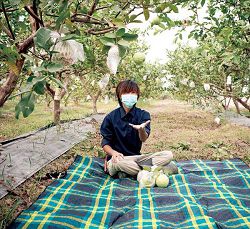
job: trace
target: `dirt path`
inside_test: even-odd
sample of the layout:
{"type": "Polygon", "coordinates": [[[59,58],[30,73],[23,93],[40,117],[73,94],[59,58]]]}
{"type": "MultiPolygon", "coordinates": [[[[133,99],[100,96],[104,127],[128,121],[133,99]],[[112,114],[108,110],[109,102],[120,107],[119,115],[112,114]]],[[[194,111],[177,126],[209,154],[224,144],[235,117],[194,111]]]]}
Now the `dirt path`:
{"type": "MultiPolygon", "coordinates": [[[[193,108],[193,106],[184,102],[177,101],[173,100],[161,100],[152,104],[150,108],[148,110],[151,114],[156,115],[159,113],[165,112],[170,113],[183,112],[194,109],[193,108]]],[[[248,118],[242,115],[239,115],[234,112],[227,111],[221,116],[224,116],[226,119],[227,120],[233,124],[239,125],[242,126],[250,127],[250,118],[248,118]]]]}
{"type": "Polygon", "coordinates": [[[188,104],[187,104],[183,102],[167,99],[165,100],[160,100],[152,103],[150,107],[148,109],[149,112],[154,115],[163,112],[172,112],[170,113],[179,112],[183,112],[187,110],[192,109],[192,105],[188,104]]]}

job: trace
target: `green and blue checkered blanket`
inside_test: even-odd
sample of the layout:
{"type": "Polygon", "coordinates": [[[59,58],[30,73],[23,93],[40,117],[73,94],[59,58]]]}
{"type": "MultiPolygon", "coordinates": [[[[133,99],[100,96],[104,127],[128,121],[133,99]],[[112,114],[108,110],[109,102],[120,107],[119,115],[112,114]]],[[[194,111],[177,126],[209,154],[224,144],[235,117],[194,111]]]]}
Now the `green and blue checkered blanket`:
{"type": "Polygon", "coordinates": [[[10,228],[27,228],[31,229],[40,228],[56,229],[71,228],[167,228],[250,228],[250,168],[240,160],[210,161],[195,160],[178,162],[177,164],[180,169],[180,174],[170,176],[170,185],[166,188],[139,188],[137,181],[131,178],[114,179],[103,172],[103,159],[77,156],[68,171],[67,177],[56,180],[41,194],[36,202],[28,209],[22,212],[16,220],[11,224],[10,228]]]}

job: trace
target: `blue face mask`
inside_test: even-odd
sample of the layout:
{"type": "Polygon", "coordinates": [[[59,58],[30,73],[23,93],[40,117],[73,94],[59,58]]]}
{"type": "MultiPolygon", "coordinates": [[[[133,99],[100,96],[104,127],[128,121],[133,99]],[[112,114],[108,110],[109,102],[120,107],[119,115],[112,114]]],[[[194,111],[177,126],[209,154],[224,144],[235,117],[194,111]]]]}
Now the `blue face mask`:
{"type": "Polygon", "coordinates": [[[121,99],[122,103],[124,103],[127,108],[132,108],[137,102],[137,95],[135,94],[123,94],[122,96],[121,94],[121,99]]]}

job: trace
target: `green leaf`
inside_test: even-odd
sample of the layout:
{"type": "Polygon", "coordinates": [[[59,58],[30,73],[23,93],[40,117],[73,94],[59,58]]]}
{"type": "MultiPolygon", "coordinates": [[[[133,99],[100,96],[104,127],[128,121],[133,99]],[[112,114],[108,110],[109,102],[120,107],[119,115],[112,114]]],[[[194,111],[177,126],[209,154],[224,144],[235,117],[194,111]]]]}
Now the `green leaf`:
{"type": "Polygon", "coordinates": [[[201,0],[201,6],[204,6],[205,2],[205,0],[201,0]]]}
{"type": "Polygon", "coordinates": [[[131,22],[139,15],[131,15],[129,18],[130,23],[131,22]]]}
{"type": "Polygon", "coordinates": [[[88,8],[85,6],[79,8],[79,12],[84,13],[82,14],[87,14],[88,12],[88,8]]]}
{"type": "Polygon", "coordinates": [[[52,32],[48,29],[41,27],[43,28],[41,28],[37,31],[34,39],[35,45],[39,46],[40,47],[45,49],[46,50],[50,50],[48,49],[52,46],[53,42],[52,44],[51,39],[50,33],[52,32]]]}
{"type": "MultiPolygon", "coordinates": [[[[38,82],[44,81],[46,77],[47,76],[37,77],[33,76],[31,80],[31,81],[33,85],[37,83],[38,82]]],[[[28,80],[27,81],[28,83],[28,80]]]]}
{"type": "Polygon", "coordinates": [[[170,19],[170,18],[166,16],[165,19],[165,20],[167,23],[169,27],[174,27],[175,26],[175,22],[170,19]]]}
{"type": "Polygon", "coordinates": [[[64,88],[64,86],[61,81],[52,76],[49,76],[49,78],[62,88],[64,88]]]}
{"type": "Polygon", "coordinates": [[[143,23],[143,21],[139,20],[135,20],[131,23],[143,23]]]}
{"type": "Polygon", "coordinates": [[[21,112],[23,113],[23,117],[25,118],[27,117],[33,112],[34,108],[35,97],[34,93],[30,92],[28,92],[27,95],[23,96],[17,105],[16,104],[15,111],[15,115],[16,119],[18,119],[21,112]]]}
{"type": "Polygon", "coordinates": [[[32,75],[28,77],[27,82],[27,83],[31,83],[32,81],[35,77],[36,76],[32,75]]]}
{"type": "Polygon", "coordinates": [[[129,46],[129,42],[125,40],[120,40],[119,39],[118,44],[122,46],[127,46],[125,47],[129,46]]]}
{"type": "Polygon", "coordinates": [[[20,4],[21,0],[10,0],[12,1],[8,1],[11,6],[15,6],[20,4]]]}
{"type": "Polygon", "coordinates": [[[46,65],[46,69],[50,72],[55,72],[60,71],[63,67],[63,65],[59,63],[51,62],[50,63],[46,65]]]}
{"type": "Polygon", "coordinates": [[[103,46],[102,51],[104,53],[108,53],[108,52],[110,48],[110,46],[103,46]]]}
{"type": "MultiPolygon", "coordinates": [[[[83,44],[84,51],[86,55],[87,60],[91,62],[92,63],[96,62],[95,61],[95,56],[92,49],[91,48],[91,47],[86,44],[84,46],[83,44]]],[[[108,46],[103,46],[106,47],[108,46]]]]}
{"type": "Polygon", "coordinates": [[[156,7],[155,12],[158,13],[162,13],[163,10],[162,10],[161,6],[157,6],[159,7],[156,7]]]}
{"type": "Polygon", "coordinates": [[[113,46],[115,44],[115,40],[111,38],[103,37],[101,39],[100,37],[100,42],[105,45],[108,46],[113,46]]]}
{"type": "Polygon", "coordinates": [[[162,28],[162,29],[166,29],[165,25],[162,23],[161,22],[158,26],[162,28]]]}
{"type": "Polygon", "coordinates": [[[29,56],[29,55],[21,53],[23,54],[20,54],[24,57],[26,57],[24,58],[32,62],[34,61],[34,57],[29,56]]]}
{"type": "Polygon", "coordinates": [[[112,22],[119,27],[125,27],[124,21],[122,19],[118,18],[112,18],[112,22]]]}
{"type": "Polygon", "coordinates": [[[104,35],[105,37],[110,38],[116,38],[116,34],[112,33],[108,33],[104,35]]]}
{"type": "Polygon", "coordinates": [[[188,38],[188,39],[192,37],[193,35],[193,33],[189,33],[188,38]]]}
{"type": "Polygon", "coordinates": [[[60,38],[61,41],[72,40],[76,40],[80,37],[78,35],[74,34],[69,34],[65,35],[65,36],[60,38]]]}
{"type": "Polygon", "coordinates": [[[61,2],[60,5],[59,12],[60,12],[59,16],[56,21],[56,28],[58,31],[63,23],[64,23],[65,19],[70,17],[70,8],[68,6],[68,1],[65,0],[61,2]]]}
{"type": "Polygon", "coordinates": [[[47,69],[43,66],[39,66],[41,67],[31,67],[31,69],[33,72],[38,71],[36,72],[44,71],[47,69]]]}
{"type": "Polygon", "coordinates": [[[37,94],[42,95],[45,93],[45,85],[46,81],[42,80],[44,81],[40,81],[36,83],[33,87],[33,89],[37,94]]]}
{"type": "Polygon", "coordinates": [[[122,59],[126,53],[127,49],[126,47],[119,45],[118,46],[119,51],[119,55],[122,59]]]}
{"type": "Polygon", "coordinates": [[[144,7],[143,9],[143,13],[146,21],[148,20],[150,16],[148,8],[144,7]]]}
{"type": "Polygon", "coordinates": [[[123,40],[129,41],[133,41],[137,39],[139,37],[137,36],[139,35],[135,34],[126,33],[122,36],[123,40]]]}
{"type": "Polygon", "coordinates": [[[0,44],[0,57],[1,61],[4,61],[9,62],[14,65],[16,64],[16,59],[19,58],[19,54],[16,48],[17,47],[11,46],[12,47],[7,47],[3,44],[0,44]]]}
{"type": "Polygon", "coordinates": [[[167,3],[168,6],[173,12],[178,13],[178,9],[177,6],[173,5],[175,4],[167,3]]]}
{"type": "Polygon", "coordinates": [[[119,37],[123,36],[125,33],[125,28],[121,28],[116,31],[116,36],[119,37]]]}
{"type": "Polygon", "coordinates": [[[225,29],[224,27],[220,33],[220,35],[222,35],[224,37],[229,37],[231,35],[232,31],[232,29],[228,27],[225,27],[225,29]]]}

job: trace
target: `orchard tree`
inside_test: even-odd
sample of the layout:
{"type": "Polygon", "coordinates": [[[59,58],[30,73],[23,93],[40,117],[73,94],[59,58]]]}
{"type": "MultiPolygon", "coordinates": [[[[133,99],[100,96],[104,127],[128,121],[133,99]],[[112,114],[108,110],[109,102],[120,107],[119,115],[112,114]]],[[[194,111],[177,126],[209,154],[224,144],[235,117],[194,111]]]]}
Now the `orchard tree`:
{"type": "Polygon", "coordinates": [[[67,94],[66,95],[63,100],[64,104],[65,108],[66,107],[69,105],[70,101],[73,101],[74,105],[79,106],[80,101],[85,99],[84,98],[86,97],[87,93],[85,89],[85,87],[83,87],[81,82],[79,78],[74,74],[70,77],[70,83],[68,86],[67,94]]]}
{"type": "MultiPolygon", "coordinates": [[[[250,95],[249,85],[250,81],[249,76],[249,57],[250,53],[249,44],[250,27],[249,20],[249,16],[250,6],[248,1],[235,1],[237,0],[228,1],[224,0],[220,1],[211,0],[209,1],[204,0],[200,1],[185,1],[176,4],[176,6],[186,7],[191,13],[184,21],[176,21],[172,24],[180,29],[176,36],[177,40],[182,38],[182,31],[188,29],[192,29],[188,37],[196,39],[199,47],[195,49],[183,47],[170,54],[170,61],[168,65],[169,73],[177,77],[172,79],[175,85],[176,93],[185,99],[195,98],[195,101],[202,101],[208,104],[216,98],[223,102],[222,104],[226,110],[228,106],[226,98],[233,101],[239,113],[239,103],[250,111],[249,99],[250,95]],[[202,7],[206,7],[206,15],[200,15],[199,11],[202,7]]],[[[161,14],[159,18],[160,22],[164,24],[164,19],[161,14]]]]}
{"type": "Polygon", "coordinates": [[[2,63],[4,69],[8,68],[7,72],[0,78],[4,78],[0,87],[0,107],[4,104],[15,89],[20,78],[26,77],[24,69],[30,74],[27,80],[27,90],[23,91],[19,94],[21,98],[20,102],[16,107],[16,118],[21,112],[25,118],[34,110],[34,105],[35,97],[48,91],[53,98],[54,102],[54,109],[57,114],[54,121],[58,122],[60,111],[60,101],[67,90],[67,86],[70,80],[64,75],[73,68],[75,58],[73,45],[74,41],[80,43],[84,46],[84,50],[89,48],[85,44],[85,40],[91,35],[97,36],[107,52],[114,45],[118,48],[120,57],[124,56],[130,40],[134,40],[136,35],[130,33],[124,29],[126,25],[132,22],[139,22],[136,17],[143,13],[146,20],[150,17],[150,14],[161,1],[106,1],[108,0],[100,1],[96,0],[88,1],[70,0],[72,1],[48,0],[42,1],[1,0],[1,16],[0,20],[1,30],[0,56],[2,63]],[[70,65],[56,61],[63,56],[70,65]],[[53,81],[59,85],[55,88],[50,87],[53,81]],[[68,55],[67,51],[71,46],[71,53],[74,57],[68,55]],[[141,9],[139,13],[133,13],[137,9],[141,9]],[[66,55],[61,55],[63,50],[66,55]],[[70,44],[65,47],[65,43],[70,44]]]}
{"type": "Polygon", "coordinates": [[[197,104],[204,106],[204,107],[213,104],[221,104],[226,110],[228,107],[228,100],[231,99],[234,103],[238,112],[241,112],[239,110],[238,103],[244,104],[244,107],[249,110],[249,107],[243,97],[246,101],[249,97],[249,71],[246,67],[248,61],[243,57],[240,64],[234,65],[233,61],[225,62],[225,50],[220,45],[214,41],[209,43],[205,43],[197,48],[181,47],[174,51],[169,53],[169,57],[170,59],[166,66],[168,73],[175,76],[171,78],[172,85],[171,90],[176,96],[182,99],[194,101],[197,104]]]}
{"type": "MultiPolygon", "coordinates": [[[[103,46],[109,58],[108,67],[112,73],[121,59],[128,54],[127,50],[130,41],[135,39],[136,35],[126,29],[126,25],[133,22],[141,23],[137,16],[144,14],[145,21],[149,19],[151,13],[157,13],[157,17],[151,24],[165,30],[178,25],[184,31],[188,25],[194,25],[190,36],[200,41],[214,37],[223,47],[227,47],[229,52],[228,56],[237,54],[233,61],[240,61],[240,57],[243,52],[249,57],[248,39],[249,33],[249,4],[245,1],[229,1],[223,0],[219,2],[214,0],[188,1],[178,0],[170,2],[155,0],[126,1],[120,0],[116,1],[106,0],[101,1],[57,0],[34,1],[8,0],[2,0],[0,9],[1,17],[0,21],[1,31],[0,56],[2,68],[5,73],[1,72],[0,101],[1,107],[16,88],[18,82],[27,82],[27,89],[20,93],[21,100],[16,109],[16,117],[22,112],[25,118],[34,110],[34,97],[49,91],[53,95],[58,87],[60,92],[60,99],[67,88],[69,79],[64,76],[75,68],[75,59],[85,61],[79,55],[76,59],[75,52],[71,52],[71,58],[68,54],[68,48],[77,46],[75,42],[80,43],[83,47],[85,58],[86,50],[91,50],[86,41],[91,36],[95,36],[103,46]],[[189,9],[194,13],[184,21],[172,21],[168,13],[173,12],[177,13],[182,6],[189,9]],[[198,11],[200,7],[207,7],[207,17],[199,21],[198,11]],[[55,83],[59,85],[54,88],[48,87],[55,83]],[[66,42],[70,45],[65,47],[66,42]],[[116,57],[119,52],[119,58],[116,57]]],[[[182,36],[180,32],[178,36],[180,40],[182,36]]],[[[60,108],[59,103],[53,102],[60,108]]]]}
{"type": "MultiPolygon", "coordinates": [[[[0,106],[2,106],[14,90],[20,77],[23,77],[22,72],[28,59],[34,63],[29,63],[28,66],[35,77],[28,78],[27,82],[29,89],[22,93],[20,102],[16,108],[16,118],[22,112],[25,118],[34,110],[35,95],[43,94],[46,89],[53,97],[57,94],[55,89],[50,88],[51,81],[57,82],[59,88],[57,91],[60,95],[53,101],[59,101],[65,93],[69,78],[66,83],[59,81],[66,78],[61,76],[65,72],[70,70],[68,65],[64,63],[59,63],[55,60],[60,58],[61,50],[66,54],[61,56],[66,57],[66,62],[71,62],[76,58],[69,55],[67,48],[71,48],[71,55],[74,49],[72,43],[76,42],[84,44],[86,37],[92,35],[99,36],[116,30],[120,27],[124,27],[126,23],[132,21],[129,17],[125,18],[128,14],[134,10],[133,5],[119,2],[118,6],[113,2],[105,1],[98,7],[98,1],[94,1],[87,3],[79,1],[46,1],[40,2],[35,0],[31,2],[23,1],[1,1],[1,36],[0,55],[4,69],[9,68],[7,75],[3,77],[3,83],[0,88],[0,106]],[[65,43],[69,44],[65,48],[65,43]],[[36,66],[32,68],[31,65],[36,66]]],[[[126,32],[127,37],[134,39],[135,35],[126,32]]],[[[58,102],[55,102],[55,111],[58,111],[60,107],[58,102]]],[[[120,49],[125,41],[121,40],[120,49]]],[[[80,50],[75,49],[75,54],[80,50]]],[[[89,48],[85,45],[84,48],[89,48]]]]}

